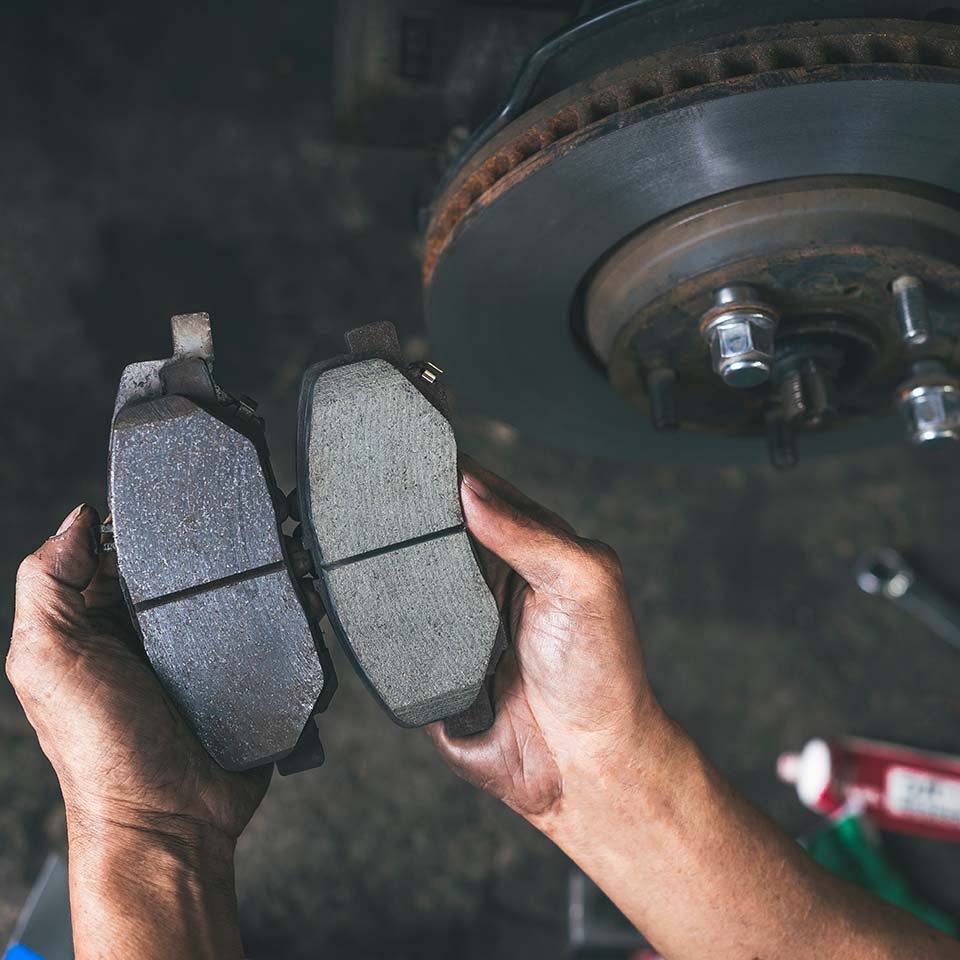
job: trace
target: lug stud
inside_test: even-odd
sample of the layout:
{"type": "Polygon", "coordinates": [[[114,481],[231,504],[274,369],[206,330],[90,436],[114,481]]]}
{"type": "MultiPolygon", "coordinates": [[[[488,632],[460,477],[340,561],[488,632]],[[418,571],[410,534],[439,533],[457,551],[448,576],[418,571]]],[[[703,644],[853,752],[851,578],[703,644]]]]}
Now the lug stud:
{"type": "Polygon", "coordinates": [[[915,276],[904,275],[895,279],[891,285],[897,318],[902,339],[909,346],[919,346],[926,343],[930,336],[930,322],[923,282],[915,276]]]}

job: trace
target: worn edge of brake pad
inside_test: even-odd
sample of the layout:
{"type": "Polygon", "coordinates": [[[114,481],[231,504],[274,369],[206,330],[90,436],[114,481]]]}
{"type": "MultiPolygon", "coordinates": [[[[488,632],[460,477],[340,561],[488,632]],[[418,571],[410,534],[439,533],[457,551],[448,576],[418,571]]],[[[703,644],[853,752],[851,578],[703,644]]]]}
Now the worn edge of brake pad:
{"type": "MultiPolygon", "coordinates": [[[[149,383],[119,404],[110,437],[110,494],[114,537],[123,590],[147,655],[162,684],[210,755],[226,769],[246,769],[276,760],[282,773],[317,765],[323,761],[314,715],[328,704],[337,682],[319,629],[305,610],[301,587],[289,569],[274,500],[277,493],[262,432],[249,418],[231,417],[229,411],[175,394],[162,395],[162,378],[151,370],[149,383]],[[208,458],[202,469],[197,466],[200,455],[208,458]],[[224,494],[233,486],[237,495],[224,494]]],[[[158,362],[157,374],[169,368],[158,362]]]]}
{"type": "Polygon", "coordinates": [[[492,705],[477,705],[487,697],[486,683],[502,650],[499,613],[467,533],[460,504],[456,443],[448,418],[391,359],[363,354],[343,356],[311,367],[304,376],[299,407],[298,468],[302,518],[318,572],[318,585],[335,631],[364,681],[394,721],[406,727],[462,716],[457,728],[461,736],[486,729],[493,721],[492,705]]]}

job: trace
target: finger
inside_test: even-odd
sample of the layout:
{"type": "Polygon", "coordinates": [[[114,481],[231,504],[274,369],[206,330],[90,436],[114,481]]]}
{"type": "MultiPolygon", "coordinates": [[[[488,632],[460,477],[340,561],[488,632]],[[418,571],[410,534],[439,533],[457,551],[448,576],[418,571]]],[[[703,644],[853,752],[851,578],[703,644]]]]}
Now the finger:
{"type": "Polygon", "coordinates": [[[546,588],[563,576],[576,554],[576,539],[568,531],[546,522],[524,505],[515,505],[502,497],[475,475],[465,471],[461,488],[461,498],[468,530],[479,542],[515,570],[535,591],[546,588]]]}
{"type": "Polygon", "coordinates": [[[447,731],[444,720],[431,723],[423,729],[446,764],[458,775],[478,786],[483,786],[478,781],[482,771],[475,768],[489,766],[484,761],[496,756],[497,745],[500,733],[495,719],[494,725],[487,730],[464,737],[456,737],[447,731]]]}
{"type": "Polygon", "coordinates": [[[63,522],[55,535],[51,537],[36,551],[24,560],[18,572],[16,595],[16,620],[20,622],[55,616],[78,616],[86,609],[81,591],[89,586],[98,568],[99,517],[95,509],[82,503],[63,522]]]}
{"type": "Polygon", "coordinates": [[[472,544],[484,579],[496,598],[498,605],[502,607],[509,583],[515,576],[513,569],[490,550],[482,544],[474,540],[472,544]]]}
{"type": "Polygon", "coordinates": [[[526,513],[537,518],[546,525],[554,526],[572,535],[576,535],[574,528],[564,519],[557,514],[533,500],[513,485],[501,477],[483,467],[467,454],[461,452],[458,456],[458,462],[462,473],[468,473],[479,480],[501,498],[526,513]]]}
{"type": "Polygon", "coordinates": [[[95,509],[86,504],[80,504],[61,524],[56,534],[47,539],[25,562],[33,573],[47,579],[61,588],[78,592],[87,587],[98,568],[99,530],[99,517],[95,509]]]}
{"type": "Polygon", "coordinates": [[[424,730],[445,762],[460,776],[485,789],[491,785],[483,783],[484,775],[496,766],[498,759],[502,759],[498,745],[500,741],[505,714],[508,710],[507,700],[517,692],[519,669],[515,654],[508,650],[497,669],[493,693],[495,720],[490,729],[465,737],[454,737],[447,731],[443,719],[427,725],[424,730]]]}

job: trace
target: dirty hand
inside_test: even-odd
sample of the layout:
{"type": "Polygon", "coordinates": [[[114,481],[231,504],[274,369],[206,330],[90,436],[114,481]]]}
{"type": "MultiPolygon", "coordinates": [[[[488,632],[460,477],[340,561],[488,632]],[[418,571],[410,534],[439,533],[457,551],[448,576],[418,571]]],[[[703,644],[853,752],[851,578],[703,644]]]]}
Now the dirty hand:
{"type": "Polygon", "coordinates": [[[59,531],[23,561],[18,572],[15,622],[6,669],[24,710],[59,778],[67,813],[72,848],[82,837],[123,829],[145,836],[168,838],[179,845],[214,844],[228,851],[262,799],[269,777],[269,769],[243,774],[227,773],[208,757],[166,696],[144,656],[123,601],[113,552],[98,554],[99,518],[94,508],[80,506],[63,523],[59,531]]]}
{"type": "Polygon", "coordinates": [[[498,669],[495,688],[496,721],[484,734],[459,739],[448,736],[440,723],[428,729],[443,757],[460,776],[503,800],[510,807],[545,829],[569,802],[583,776],[594,780],[612,766],[632,762],[641,744],[668,723],[649,688],[637,634],[618,559],[610,546],[580,538],[564,521],[524,496],[503,480],[465,460],[461,496],[468,529],[477,543],[510,636],[511,647],[498,669]]]}
{"type": "Polygon", "coordinates": [[[618,561],[609,547],[578,538],[568,525],[486,471],[464,463],[461,493],[467,526],[490,564],[488,576],[511,634],[512,650],[497,672],[496,719],[489,732],[460,739],[449,738],[439,723],[429,729],[442,754],[461,776],[505,801],[558,844],[592,879],[663,955],[680,960],[738,960],[745,957],[835,958],[839,960],[906,956],[935,960],[960,957],[955,941],[821,869],[796,843],[738,795],[708,763],[690,738],[666,716],[651,693],[618,561]]]}

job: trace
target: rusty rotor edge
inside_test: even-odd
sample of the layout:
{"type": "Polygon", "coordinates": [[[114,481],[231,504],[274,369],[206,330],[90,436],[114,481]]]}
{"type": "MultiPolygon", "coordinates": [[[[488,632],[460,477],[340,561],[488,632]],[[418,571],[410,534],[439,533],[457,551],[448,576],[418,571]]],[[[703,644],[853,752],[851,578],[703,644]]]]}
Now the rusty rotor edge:
{"type": "Polygon", "coordinates": [[[805,23],[759,28],[706,41],[684,48],[675,48],[611,69],[588,83],[578,85],[534,107],[486,145],[439,199],[427,231],[423,264],[423,288],[429,289],[437,263],[469,215],[488,204],[557,157],[612,126],[616,128],[705,99],[738,94],[775,86],[862,78],[864,70],[896,67],[922,69],[916,79],[952,81],[938,69],[960,70],[960,33],[950,26],[897,20],[875,21],[852,20],[805,23]]]}

